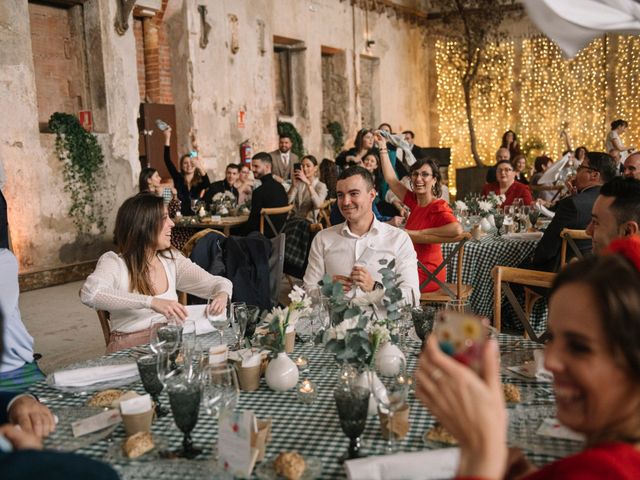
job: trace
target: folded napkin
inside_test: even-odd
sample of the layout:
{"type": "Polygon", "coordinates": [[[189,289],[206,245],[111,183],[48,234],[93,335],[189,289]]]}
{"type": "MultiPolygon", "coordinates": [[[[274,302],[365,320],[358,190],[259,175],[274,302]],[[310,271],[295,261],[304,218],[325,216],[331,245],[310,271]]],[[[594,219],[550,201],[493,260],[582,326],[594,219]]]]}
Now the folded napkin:
{"type": "Polygon", "coordinates": [[[553,378],[552,373],[545,369],[544,364],[544,351],[540,349],[536,349],[533,353],[534,359],[521,365],[510,367],[507,369],[517,374],[528,378],[535,379],[542,382],[552,382],[553,378]]]}
{"type": "MultiPolygon", "coordinates": [[[[201,335],[215,331],[215,329],[207,318],[205,314],[206,305],[190,305],[186,307],[188,314],[187,320],[193,320],[195,327],[196,335],[201,335]]],[[[185,324],[183,333],[192,333],[193,331],[190,325],[185,324]]],[[[219,315],[221,318],[226,316],[226,312],[224,312],[219,315]]]]}
{"type": "Polygon", "coordinates": [[[53,373],[55,386],[68,387],[82,387],[92,385],[98,383],[123,379],[138,375],[138,369],[135,362],[132,363],[82,368],[70,370],[65,370],[53,373]]]}
{"type": "Polygon", "coordinates": [[[349,460],[344,463],[347,476],[349,480],[420,480],[454,478],[459,461],[459,448],[448,448],[446,449],[428,450],[417,452],[392,454],[394,455],[375,456],[359,459],[349,460]]]}
{"type": "Polygon", "coordinates": [[[503,235],[504,238],[518,240],[538,240],[542,238],[544,232],[522,232],[518,233],[511,233],[503,235]]]}
{"type": "Polygon", "coordinates": [[[546,217],[551,219],[554,218],[555,214],[555,212],[551,211],[548,209],[543,205],[539,205],[539,210],[543,216],[544,215],[546,217]]]}

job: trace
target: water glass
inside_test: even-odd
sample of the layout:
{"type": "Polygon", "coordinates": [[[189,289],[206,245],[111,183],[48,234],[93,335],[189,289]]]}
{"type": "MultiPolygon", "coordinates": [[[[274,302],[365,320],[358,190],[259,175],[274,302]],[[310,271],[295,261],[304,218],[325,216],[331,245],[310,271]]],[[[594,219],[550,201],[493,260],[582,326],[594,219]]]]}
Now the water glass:
{"type": "Polygon", "coordinates": [[[348,381],[339,383],[334,391],[334,397],[338,413],[340,424],[344,434],[350,439],[349,448],[339,459],[340,462],[350,459],[357,458],[361,458],[366,456],[362,450],[360,437],[365,429],[368,413],[368,409],[370,394],[370,390],[351,381],[348,381]]]}
{"type": "Polygon", "coordinates": [[[165,353],[170,357],[172,370],[177,368],[176,359],[182,340],[182,326],[174,322],[168,322],[166,323],[161,323],[153,324],[151,328],[150,339],[150,347],[154,353],[165,353]]]}
{"type": "Polygon", "coordinates": [[[239,395],[239,387],[235,369],[231,365],[225,364],[217,364],[213,365],[208,365],[203,369],[202,378],[204,405],[207,413],[217,419],[222,410],[227,409],[235,409],[239,395]]]}
{"type": "Polygon", "coordinates": [[[245,333],[248,321],[248,317],[247,306],[245,302],[232,302],[230,309],[230,325],[236,337],[236,344],[233,349],[239,349],[241,345],[241,342],[244,338],[245,333]]]}
{"type": "Polygon", "coordinates": [[[445,304],[445,310],[450,310],[462,313],[472,313],[471,305],[468,300],[460,299],[453,299],[445,304]]]}
{"type": "Polygon", "coordinates": [[[166,408],[162,406],[159,397],[160,394],[164,388],[164,384],[160,381],[158,373],[158,356],[164,356],[166,362],[167,355],[164,353],[159,353],[157,354],[152,354],[139,357],[136,361],[142,383],[146,392],[150,394],[155,404],[155,412],[158,418],[166,416],[169,412],[166,408]]]}
{"type": "Polygon", "coordinates": [[[212,296],[208,301],[206,308],[206,314],[207,318],[214,328],[220,336],[220,344],[224,344],[224,330],[228,325],[229,321],[226,316],[225,312],[218,314],[214,314],[212,311],[212,303],[216,296],[212,296]]]}
{"type": "Polygon", "coordinates": [[[200,378],[183,375],[175,375],[170,378],[166,379],[170,404],[176,426],[184,433],[183,437],[182,448],[174,452],[177,456],[192,459],[203,451],[199,448],[195,447],[191,438],[191,432],[195,428],[198,419],[202,392],[202,385],[200,378]]]}

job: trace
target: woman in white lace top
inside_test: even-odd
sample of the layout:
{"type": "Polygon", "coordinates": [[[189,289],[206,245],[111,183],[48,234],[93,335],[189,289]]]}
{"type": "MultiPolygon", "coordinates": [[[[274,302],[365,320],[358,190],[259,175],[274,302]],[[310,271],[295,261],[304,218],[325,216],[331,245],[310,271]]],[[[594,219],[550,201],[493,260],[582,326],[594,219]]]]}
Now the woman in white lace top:
{"type": "Polygon", "coordinates": [[[120,208],[117,214],[114,234],[117,252],[107,252],[100,257],[95,270],[87,279],[80,292],[81,299],[84,304],[93,308],[110,312],[111,337],[107,346],[107,353],[149,342],[150,325],[172,318],[182,322],[187,316],[187,309],[178,302],[176,289],[204,298],[213,298],[211,305],[213,313],[222,313],[233,290],[231,282],[225,278],[213,276],[170,247],[171,231],[173,225],[161,198],[150,194],[140,194],[126,200],[120,208]]]}
{"type": "Polygon", "coordinates": [[[327,186],[318,179],[318,163],[315,157],[308,155],[303,158],[299,168],[294,165],[294,177],[292,185],[288,193],[289,202],[294,204],[294,215],[302,218],[306,218],[312,222],[317,222],[317,213],[327,196],[327,186]]]}

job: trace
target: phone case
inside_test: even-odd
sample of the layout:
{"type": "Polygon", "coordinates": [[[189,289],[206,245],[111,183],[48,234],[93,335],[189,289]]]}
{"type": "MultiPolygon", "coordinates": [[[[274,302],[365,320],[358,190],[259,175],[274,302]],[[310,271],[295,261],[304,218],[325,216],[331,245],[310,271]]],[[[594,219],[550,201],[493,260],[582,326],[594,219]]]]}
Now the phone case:
{"type": "Polygon", "coordinates": [[[462,312],[444,310],[438,315],[434,330],[441,350],[451,356],[458,361],[478,372],[480,367],[483,346],[487,338],[487,330],[480,317],[462,312]]]}

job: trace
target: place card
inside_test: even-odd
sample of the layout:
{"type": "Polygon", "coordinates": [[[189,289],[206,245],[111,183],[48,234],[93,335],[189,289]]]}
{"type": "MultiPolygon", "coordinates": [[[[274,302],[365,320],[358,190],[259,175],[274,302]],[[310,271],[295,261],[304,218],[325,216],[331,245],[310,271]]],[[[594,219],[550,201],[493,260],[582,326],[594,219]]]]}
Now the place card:
{"type": "Polygon", "coordinates": [[[537,431],[537,435],[574,441],[584,441],[585,439],[584,435],[577,433],[563,425],[555,418],[546,418],[537,431]]]}
{"type": "Polygon", "coordinates": [[[152,407],[151,399],[149,394],[139,396],[120,402],[120,410],[122,415],[131,415],[143,413],[148,412],[152,407]]]}
{"type": "Polygon", "coordinates": [[[250,477],[259,454],[259,448],[252,448],[252,438],[258,429],[256,419],[252,411],[232,411],[228,409],[223,409],[220,414],[219,421],[218,464],[226,471],[239,478],[246,478],[250,477]]]}
{"type": "Polygon", "coordinates": [[[110,426],[118,423],[122,420],[119,411],[115,409],[107,410],[96,415],[79,420],[71,423],[72,430],[74,437],[78,437],[101,430],[110,426]]]}
{"type": "Polygon", "coordinates": [[[229,354],[227,345],[219,345],[215,346],[209,348],[209,364],[214,364],[225,363],[228,358],[228,354],[229,354]]]}

